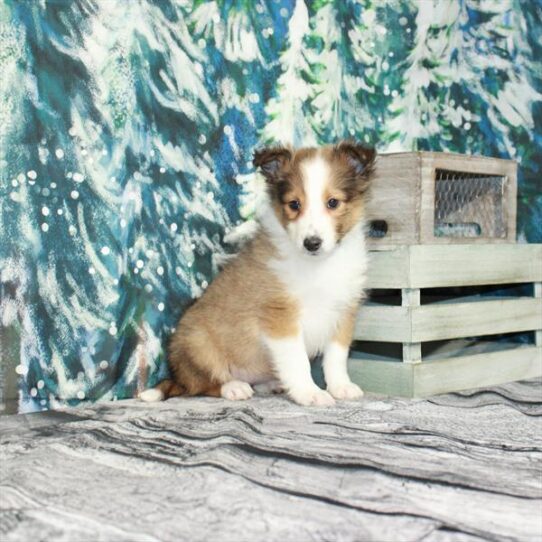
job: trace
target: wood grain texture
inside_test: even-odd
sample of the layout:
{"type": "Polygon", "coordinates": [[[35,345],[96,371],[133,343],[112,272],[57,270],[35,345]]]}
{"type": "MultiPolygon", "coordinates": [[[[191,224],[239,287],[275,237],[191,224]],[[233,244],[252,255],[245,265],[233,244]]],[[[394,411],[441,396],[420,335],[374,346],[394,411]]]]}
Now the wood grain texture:
{"type": "Polygon", "coordinates": [[[420,241],[419,234],[420,174],[420,159],[418,153],[402,153],[396,154],[379,155],[376,162],[375,171],[371,184],[366,210],[367,220],[385,220],[388,226],[388,233],[384,238],[368,238],[368,246],[378,248],[392,247],[398,245],[416,243],[420,241]]]}
{"type": "Polygon", "coordinates": [[[71,410],[65,423],[40,424],[19,423],[16,417],[0,417],[0,530],[3,542],[36,540],[86,542],[90,540],[141,541],[233,541],[278,540],[409,541],[538,540],[542,537],[541,508],[542,430],[541,380],[432,398],[428,401],[393,399],[370,395],[357,403],[342,403],[330,408],[301,408],[282,397],[258,397],[242,404],[207,398],[175,399],[149,406],[132,400],[71,410]]]}
{"type": "MultiPolygon", "coordinates": [[[[373,249],[387,249],[404,244],[436,244],[443,245],[468,243],[478,245],[498,243],[514,243],[516,239],[517,179],[517,165],[515,161],[487,157],[437,152],[406,152],[379,155],[377,161],[367,208],[368,220],[384,220],[388,225],[388,233],[383,238],[368,238],[368,246],[373,249]],[[435,237],[434,232],[435,200],[435,173],[437,169],[482,174],[502,176],[506,178],[503,194],[503,219],[505,226],[505,235],[501,237],[482,236],[478,238],[435,237]]],[[[482,204],[480,200],[473,204],[473,216],[477,216],[476,206],[482,204]]]]}
{"type": "Polygon", "coordinates": [[[477,298],[476,300],[451,303],[439,303],[417,306],[391,306],[366,304],[360,308],[355,328],[355,339],[373,341],[405,342],[412,343],[476,336],[490,335],[542,329],[542,301],[536,298],[492,299],[477,298]]]}
{"type": "Polygon", "coordinates": [[[423,288],[516,283],[542,282],[542,244],[514,244],[484,245],[466,244],[464,245],[424,245],[402,246],[391,250],[371,251],[369,263],[367,283],[367,288],[423,288]]]}
{"type": "MultiPolygon", "coordinates": [[[[540,312],[542,315],[542,282],[536,282],[533,286],[533,293],[535,299],[539,300],[540,304],[540,312]]],[[[542,347],[542,326],[541,326],[535,330],[535,345],[542,347]]]]}
{"type": "Polygon", "coordinates": [[[380,357],[358,351],[351,351],[349,370],[352,380],[369,391],[409,397],[428,397],[432,395],[483,386],[496,385],[517,380],[542,376],[542,348],[532,345],[507,345],[497,342],[476,342],[463,348],[454,346],[465,341],[451,341],[428,356],[422,356],[420,363],[403,363],[402,360],[380,357]]]}

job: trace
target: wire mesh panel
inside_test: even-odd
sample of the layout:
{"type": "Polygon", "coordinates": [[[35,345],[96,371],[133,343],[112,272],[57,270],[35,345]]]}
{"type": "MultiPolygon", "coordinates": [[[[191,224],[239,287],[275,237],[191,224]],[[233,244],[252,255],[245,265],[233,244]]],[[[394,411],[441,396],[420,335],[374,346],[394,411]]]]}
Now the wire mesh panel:
{"type": "Polygon", "coordinates": [[[435,205],[434,236],[439,237],[474,238],[478,237],[491,238],[502,238],[506,236],[506,227],[504,213],[504,194],[506,177],[441,169],[437,169],[435,175],[435,205]]]}

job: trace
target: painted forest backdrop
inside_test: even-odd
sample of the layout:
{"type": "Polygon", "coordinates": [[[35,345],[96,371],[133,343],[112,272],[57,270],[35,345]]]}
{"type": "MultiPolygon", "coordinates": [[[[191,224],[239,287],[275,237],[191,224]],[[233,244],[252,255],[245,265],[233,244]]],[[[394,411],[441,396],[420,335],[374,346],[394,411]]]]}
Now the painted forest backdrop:
{"type": "Polygon", "coordinates": [[[165,374],[164,343],[188,300],[201,294],[235,244],[227,242],[241,222],[252,217],[259,184],[250,161],[253,148],[264,143],[282,141],[297,144],[325,143],[351,136],[383,150],[443,150],[514,158],[520,162],[519,233],[521,241],[542,242],[542,28],[541,0],[259,0],[255,1],[117,0],[1,0],[0,7],[0,381],[4,396],[16,388],[20,411],[30,411],[88,399],[128,397],[147,382],[152,384],[165,374]]]}

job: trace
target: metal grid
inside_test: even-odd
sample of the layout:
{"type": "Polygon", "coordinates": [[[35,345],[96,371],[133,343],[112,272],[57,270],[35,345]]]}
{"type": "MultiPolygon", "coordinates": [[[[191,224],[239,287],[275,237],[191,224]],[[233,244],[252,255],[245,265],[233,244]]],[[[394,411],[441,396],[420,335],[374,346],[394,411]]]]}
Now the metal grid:
{"type": "Polygon", "coordinates": [[[478,237],[489,238],[502,238],[506,236],[506,229],[504,213],[504,193],[506,181],[506,176],[493,176],[484,174],[438,169],[435,173],[435,208],[434,233],[435,237],[474,238],[478,237]]]}

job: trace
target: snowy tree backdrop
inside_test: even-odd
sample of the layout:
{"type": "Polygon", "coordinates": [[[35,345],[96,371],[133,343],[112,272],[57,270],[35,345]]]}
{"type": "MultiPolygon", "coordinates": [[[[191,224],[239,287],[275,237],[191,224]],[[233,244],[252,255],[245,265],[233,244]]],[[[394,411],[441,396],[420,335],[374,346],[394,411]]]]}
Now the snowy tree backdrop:
{"type": "Polygon", "coordinates": [[[232,229],[252,214],[259,189],[250,160],[255,146],[278,141],[306,144],[326,143],[351,136],[383,150],[445,150],[513,158],[520,162],[519,233],[521,241],[542,242],[542,2],[536,0],[226,0],[4,0],[0,2],[0,378],[0,390],[18,386],[20,411],[30,411],[87,399],[131,397],[138,388],[165,376],[164,343],[188,301],[202,293],[231,248],[226,241],[232,229]]]}

